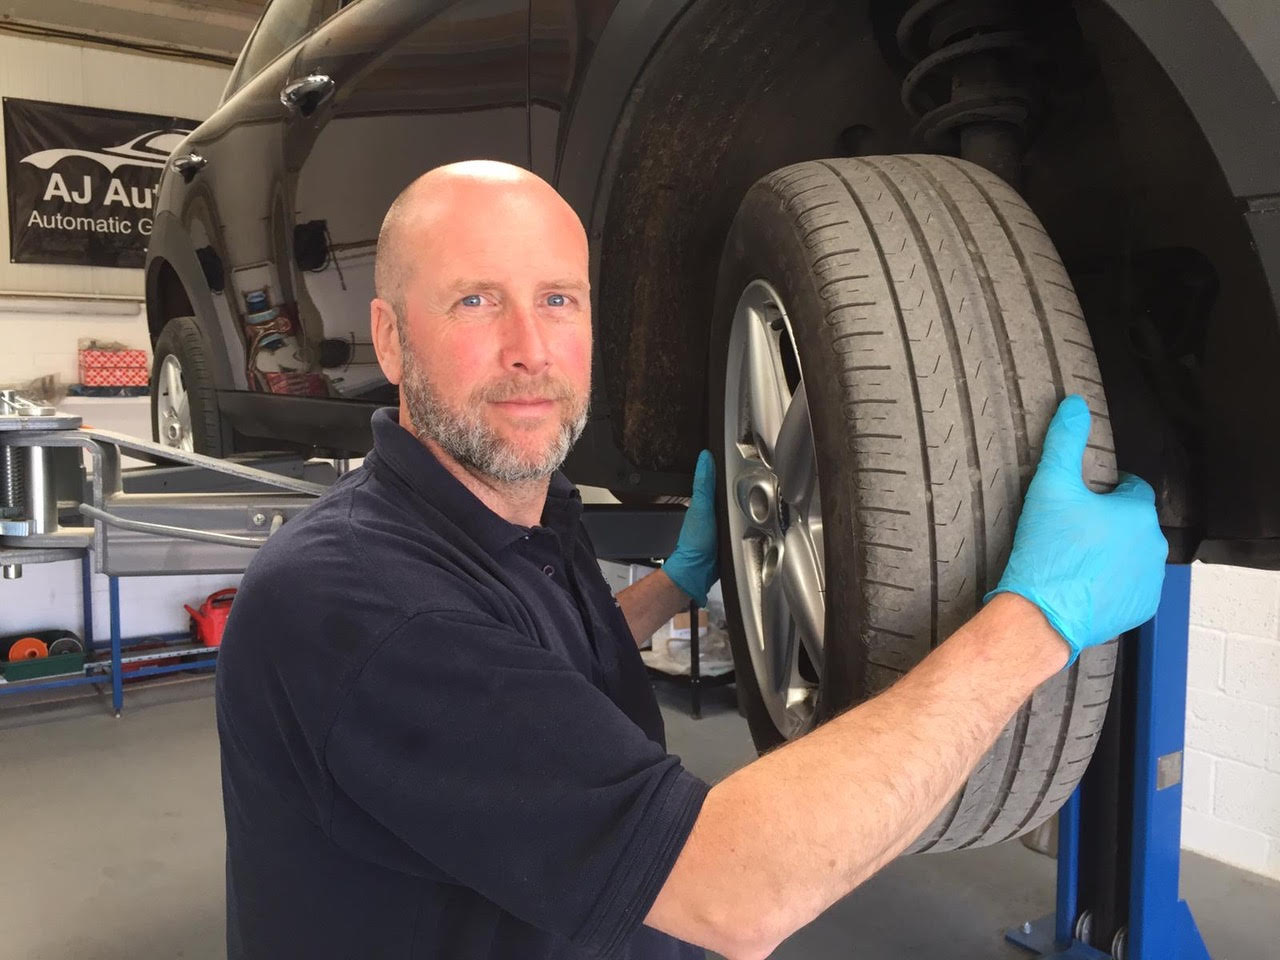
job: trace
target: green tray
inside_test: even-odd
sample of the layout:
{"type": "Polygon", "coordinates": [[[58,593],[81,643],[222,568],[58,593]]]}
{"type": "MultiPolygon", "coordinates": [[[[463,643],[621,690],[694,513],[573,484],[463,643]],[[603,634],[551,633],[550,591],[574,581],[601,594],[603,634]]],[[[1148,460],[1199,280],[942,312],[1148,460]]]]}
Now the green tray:
{"type": "Polygon", "coordinates": [[[3,664],[5,678],[9,682],[45,677],[83,672],[85,656],[82,651],[51,656],[7,662],[3,664]]]}

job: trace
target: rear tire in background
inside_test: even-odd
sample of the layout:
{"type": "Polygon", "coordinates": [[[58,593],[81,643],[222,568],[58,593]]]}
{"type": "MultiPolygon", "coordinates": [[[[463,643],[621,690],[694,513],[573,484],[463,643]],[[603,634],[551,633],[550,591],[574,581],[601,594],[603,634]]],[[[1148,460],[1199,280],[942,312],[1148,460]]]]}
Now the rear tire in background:
{"type": "MultiPolygon", "coordinates": [[[[1084,395],[1095,417],[1083,475],[1092,490],[1109,490],[1116,480],[1110,425],[1093,347],[1068,275],[1040,222],[1016,193],[988,171],[963,161],[931,155],[815,160],[780,169],[758,181],[745,196],[729,233],[720,269],[710,353],[712,439],[718,462],[723,585],[739,689],[756,746],[768,750],[886,688],[975,613],[1005,566],[1023,496],[1039,457],[1044,432],[1059,400],[1069,392],[1084,395]]],[[[1006,728],[962,789],[908,852],[988,845],[1028,832],[1052,815],[1072,792],[1093,752],[1109,699],[1116,654],[1115,642],[1091,650],[1040,687],[1006,728]]]]}
{"type": "Polygon", "coordinates": [[[216,457],[229,456],[233,451],[231,430],[219,411],[218,398],[205,339],[196,320],[191,317],[179,317],[167,321],[155,345],[150,382],[151,414],[154,440],[164,445],[216,457]]]}

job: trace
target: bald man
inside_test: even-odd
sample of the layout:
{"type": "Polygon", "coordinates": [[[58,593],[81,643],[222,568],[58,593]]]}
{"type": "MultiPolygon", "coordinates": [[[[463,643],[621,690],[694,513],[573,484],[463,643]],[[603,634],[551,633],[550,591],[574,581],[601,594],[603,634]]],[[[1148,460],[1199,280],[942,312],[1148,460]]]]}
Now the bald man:
{"type": "Polygon", "coordinates": [[[586,236],[575,214],[544,181],[516,167],[478,160],[428,171],[393,202],[379,236],[370,326],[379,361],[401,404],[373,415],[374,451],[307,511],[274,534],[247,571],[224,636],[216,686],[227,837],[227,951],[232,958],[414,958],[484,960],[693,960],[708,946],[732,960],[758,959],[901,851],[933,818],[1031,691],[1078,652],[1148,618],[1158,597],[1165,553],[1149,489],[1139,481],[1104,497],[1084,490],[1079,471],[1090,419],[1079,397],[1063,401],[1021,518],[1008,572],[981,612],[889,691],[741,770],[711,790],[666,752],[663,724],[635,646],[692,599],[702,602],[717,576],[712,461],[703,454],[677,549],[661,570],[612,598],[581,525],[578,492],[557,470],[586,423],[592,337],[586,236]]]}

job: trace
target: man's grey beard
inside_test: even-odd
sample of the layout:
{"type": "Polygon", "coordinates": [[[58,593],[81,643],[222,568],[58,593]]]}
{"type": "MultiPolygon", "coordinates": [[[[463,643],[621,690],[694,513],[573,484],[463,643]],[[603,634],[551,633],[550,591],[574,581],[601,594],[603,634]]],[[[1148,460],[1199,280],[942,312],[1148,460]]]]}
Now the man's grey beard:
{"type": "Polygon", "coordinates": [[[456,410],[449,407],[417,365],[407,344],[402,343],[402,379],[400,390],[418,438],[435,440],[457,462],[498,482],[512,484],[544,479],[559,469],[585,427],[588,411],[587,399],[575,400],[567,384],[546,378],[522,383],[508,381],[474,391],[465,410],[456,410]],[[543,455],[531,458],[502,439],[485,421],[482,414],[485,404],[531,394],[571,403],[570,409],[562,420],[558,434],[543,455]]]}

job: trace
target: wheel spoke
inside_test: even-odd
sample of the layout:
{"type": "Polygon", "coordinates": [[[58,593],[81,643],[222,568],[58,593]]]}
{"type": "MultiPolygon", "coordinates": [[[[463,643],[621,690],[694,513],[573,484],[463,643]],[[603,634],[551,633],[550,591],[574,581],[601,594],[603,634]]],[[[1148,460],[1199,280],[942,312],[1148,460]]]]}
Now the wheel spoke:
{"type": "Polygon", "coordinates": [[[774,467],[779,481],[779,494],[783,500],[805,512],[816,480],[816,464],[813,435],[810,423],[805,385],[801,383],[793,396],[782,421],[774,452],[774,467]]]}
{"type": "Polygon", "coordinates": [[[761,634],[767,666],[769,683],[774,694],[783,693],[789,687],[794,673],[796,653],[796,632],[788,607],[781,576],[776,574],[764,584],[761,593],[761,634]]]}
{"type": "Polygon", "coordinates": [[[727,442],[724,450],[723,473],[721,481],[724,485],[730,505],[736,504],[740,488],[745,481],[761,472],[762,466],[758,459],[744,454],[738,442],[727,442]]]}
{"type": "Polygon", "coordinates": [[[793,524],[785,535],[783,555],[776,579],[781,582],[787,605],[808,654],[815,667],[820,668],[823,661],[825,606],[821,565],[813,545],[801,524],[793,524]]]}
{"type": "Polygon", "coordinates": [[[177,404],[183,392],[179,372],[175,365],[171,364],[166,364],[164,369],[165,379],[165,387],[169,396],[169,404],[171,409],[176,409],[177,404]]]}
{"type": "Polygon", "coordinates": [[[783,420],[784,407],[789,395],[780,367],[775,338],[761,315],[752,310],[747,319],[748,331],[744,373],[747,379],[750,424],[762,457],[772,466],[774,459],[774,449],[783,420]]]}

